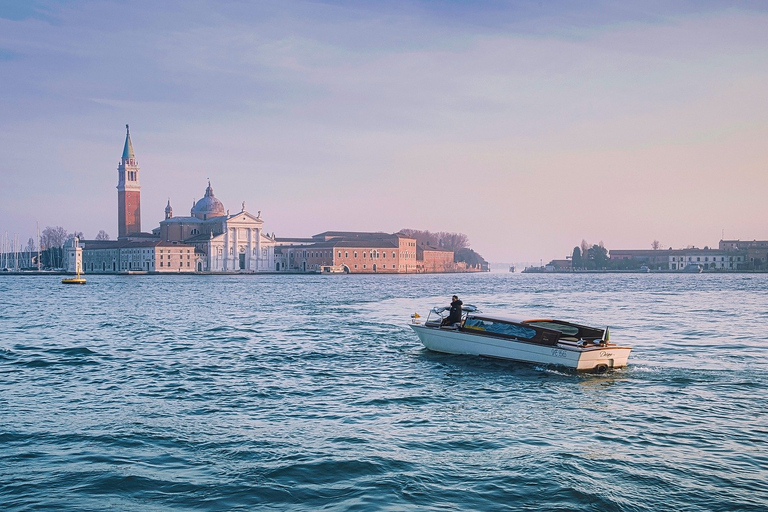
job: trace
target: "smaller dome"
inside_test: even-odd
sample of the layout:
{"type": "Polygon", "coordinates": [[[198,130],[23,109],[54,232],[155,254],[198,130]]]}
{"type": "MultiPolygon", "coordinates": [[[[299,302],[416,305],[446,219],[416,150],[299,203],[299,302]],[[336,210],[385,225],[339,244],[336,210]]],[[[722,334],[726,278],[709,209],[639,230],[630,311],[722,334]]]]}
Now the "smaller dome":
{"type": "Polygon", "coordinates": [[[200,219],[205,220],[212,217],[222,216],[226,214],[226,211],[223,205],[214,195],[213,190],[209,181],[204,197],[195,204],[191,211],[192,215],[200,219]]]}

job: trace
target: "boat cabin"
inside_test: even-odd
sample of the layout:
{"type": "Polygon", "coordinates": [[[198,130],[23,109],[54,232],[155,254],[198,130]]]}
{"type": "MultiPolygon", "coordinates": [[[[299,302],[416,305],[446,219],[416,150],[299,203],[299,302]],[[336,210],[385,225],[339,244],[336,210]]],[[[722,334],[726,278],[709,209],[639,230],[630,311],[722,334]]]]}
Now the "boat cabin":
{"type": "Polygon", "coordinates": [[[491,317],[475,315],[468,315],[459,330],[475,334],[506,338],[544,345],[552,346],[556,345],[561,335],[561,331],[542,326],[532,325],[491,317]]]}

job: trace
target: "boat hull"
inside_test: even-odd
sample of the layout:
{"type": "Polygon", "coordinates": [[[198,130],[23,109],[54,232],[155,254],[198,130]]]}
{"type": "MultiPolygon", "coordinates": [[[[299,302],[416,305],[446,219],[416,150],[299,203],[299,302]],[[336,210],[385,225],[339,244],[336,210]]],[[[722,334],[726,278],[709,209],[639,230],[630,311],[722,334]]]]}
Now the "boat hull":
{"type": "Polygon", "coordinates": [[[419,324],[410,324],[425,347],[433,351],[452,354],[481,356],[525,362],[561,366],[581,371],[604,371],[625,366],[632,348],[613,345],[580,348],[572,344],[559,343],[553,346],[545,345],[489,336],[472,334],[465,331],[429,327],[419,324]]]}

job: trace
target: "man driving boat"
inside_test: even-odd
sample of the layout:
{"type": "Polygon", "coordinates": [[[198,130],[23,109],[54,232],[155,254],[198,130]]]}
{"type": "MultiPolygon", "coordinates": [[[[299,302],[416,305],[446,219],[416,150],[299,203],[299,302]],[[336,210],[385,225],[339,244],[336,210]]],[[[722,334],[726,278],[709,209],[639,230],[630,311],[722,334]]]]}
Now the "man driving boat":
{"type": "Polygon", "coordinates": [[[449,315],[443,320],[442,325],[452,325],[461,322],[462,310],[462,306],[463,302],[459,299],[457,295],[453,295],[452,298],[449,315]]]}

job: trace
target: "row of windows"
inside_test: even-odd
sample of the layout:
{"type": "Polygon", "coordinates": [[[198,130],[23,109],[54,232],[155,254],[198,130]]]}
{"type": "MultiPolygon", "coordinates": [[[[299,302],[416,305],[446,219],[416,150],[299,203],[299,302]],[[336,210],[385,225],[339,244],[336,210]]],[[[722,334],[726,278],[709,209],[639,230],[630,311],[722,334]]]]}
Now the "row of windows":
{"type": "MultiPolygon", "coordinates": [[[[289,258],[297,257],[320,258],[329,258],[333,255],[331,251],[298,251],[298,254],[289,251],[289,258]]],[[[387,258],[387,255],[385,251],[374,250],[369,252],[364,250],[362,253],[362,258],[367,258],[370,256],[371,259],[387,258]]],[[[343,251],[343,258],[349,258],[349,251],[343,251]]],[[[342,251],[337,251],[337,257],[342,258],[342,251]]],[[[358,251],[353,251],[353,257],[358,258],[358,251]]],[[[396,252],[392,250],[392,258],[396,258],[396,252]]]]}
{"type": "MultiPolygon", "coordinates": [[[[679,257],[679,261],[686,261],[684,256],[679,257]]],[[[702,262],[701,257],[696,257],[696,262],[702,262]]],[[[734,261],[734,257],[730,256],[727,261],[734,261]]],[[[693,257],[688,255],[688,261],[693,261],[693,257]]],[[[674,262],[678,261],[675,256],[670,259],[674,262]]],[[[704,257],[704,262],[709,262],[709,257],[704,257]]],[[[726,261],[725,257],[720,257],[720,261],[722,262],[726,261]]],[[[737,257],[735,261],[742,261],[742,257],[737,257]]],[[[713,262],[717,261],[717,257],[712,257],[713,262]]]]}
{"type": "MultiPolygon", "coordinates": [[[[186,264],[187,268],[191,266],[189,260],[186,264]]],[[[160,263],[160,267],[164,267],[164,262],[161,261],[160,263]]],[[[179,267],[183,267],[183,262],[180,261],[179,263],[179,267]]],[[[167,267],[171,267],[171,262],[168,262],[167,267]]]]}
{"type": "MultiPolygon", "coordinates": [[[[386,258],[386,251],[371,251],[370,254],[371,259],[386,258]]],[[[363,259],[367,258],[368,252],[362,252],[362,257],[363,259]]],[[[350,257],[348,251],[344,251],[344,257],[346,258],[350,257]]],[[[353,251],[353,257],[356,258],[358,257],[358,251],[353,251]]],[[[392,253],[392,258],[396,258],[396,253],[394,250],[392,253]]],[[[340,258],[343,252],[338,251],[338,257],[340,258]]]]}
{"type": "MultiPolygon", "coordinates": [[[[703,264],[704,268],[719,268],[726,269],[726,263],[722,262],[718,264],[717,262],[703,264]]],[[[671,263],[671,270],[678,270],[678,263],[671,263]]],[[[733,269],[735,265],[731,262],[727,264],[728,268],[733,269]]],[[[686,263],[682,262],[679,265],[679,269],[683,269],[686,263]]]]}
{"type": "MultiPolygon", "coordinates": [[[[144,269],[142,264],[135,264],[132,262],[121,262],[120,268],[123,270],[140,270],[144,269]]],[[[102,260],[101,265],[103,271],[107,270],[108,265],[114,271],[117,263],[114,261],[109,265],[102,260]]],[[[171,267],[173,263],[169,262],[159,261],[159,267],[171,267]]],[[[90,267],[91,272],[95,269],[94,262],[88,262],[84,265],[87,270],[90,267]]],[[[182,261],[179,261],[179,267],[191,267],[191,262],[187,261],[185,266],[182,261]]],[[[148,270],[151,262],[146,261],[147,269],[148,270]]]]}

